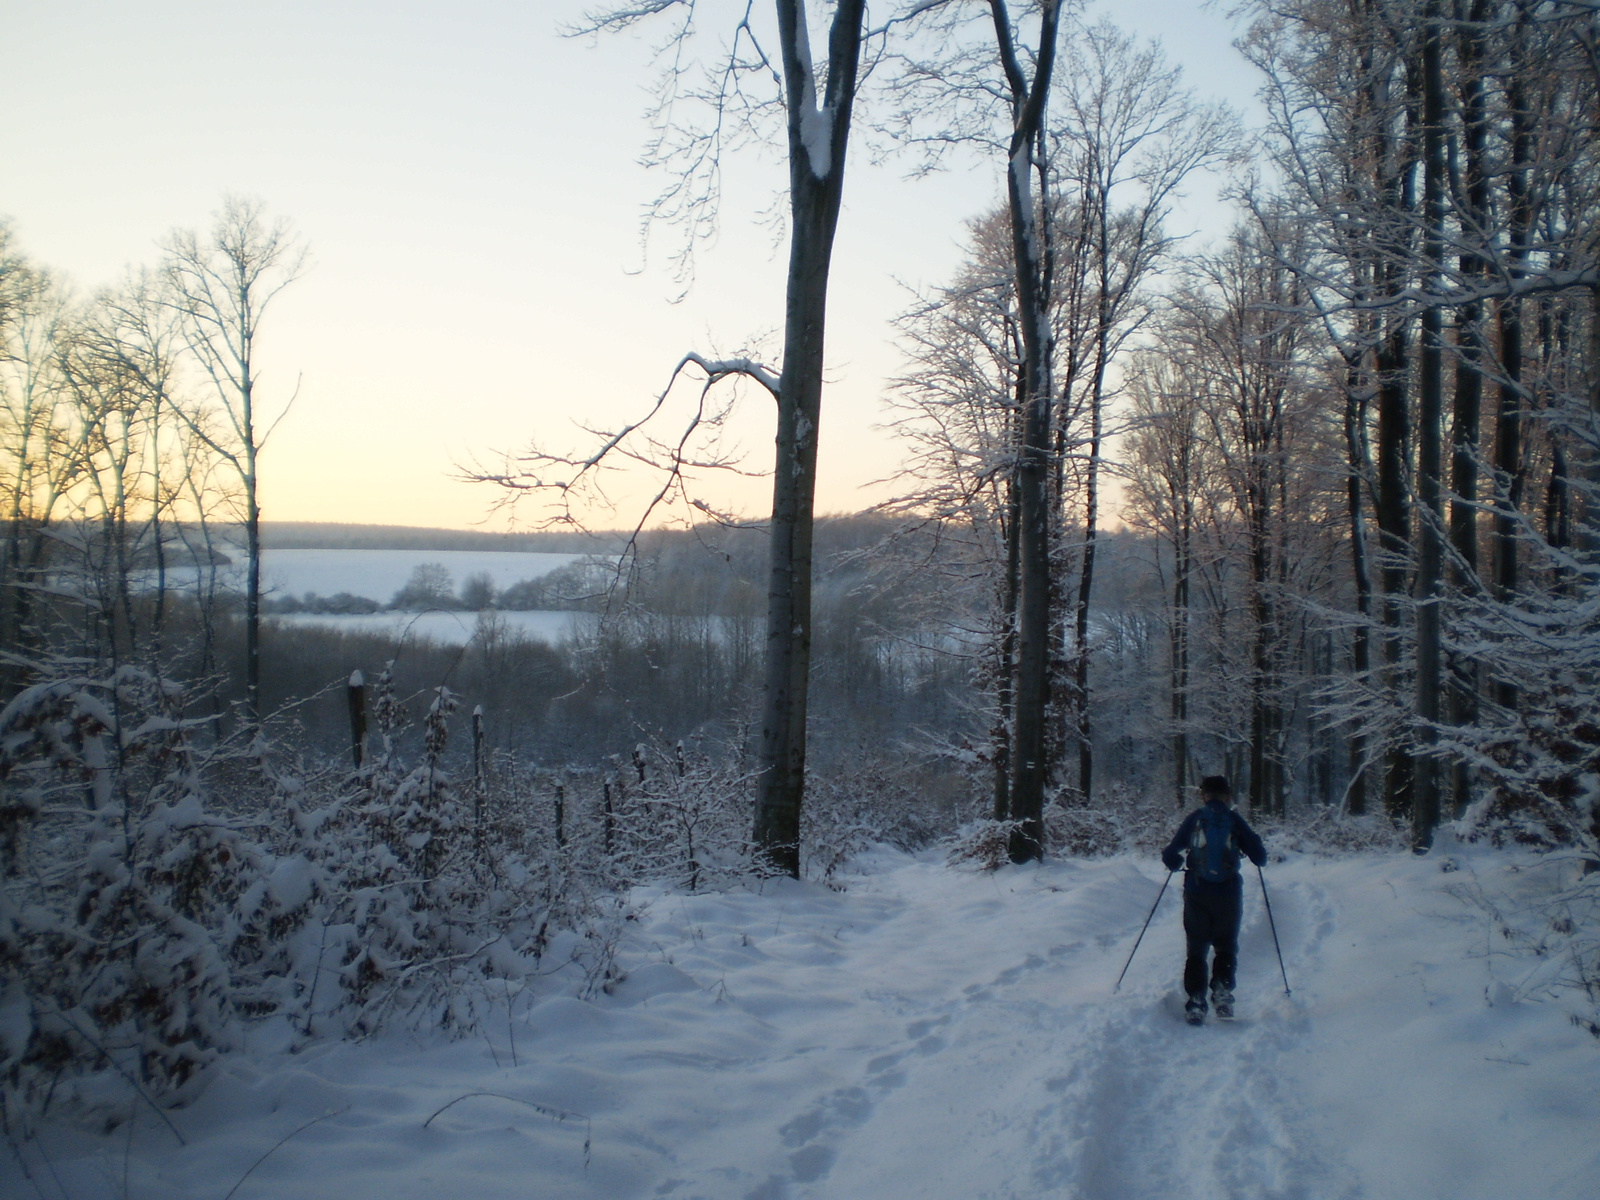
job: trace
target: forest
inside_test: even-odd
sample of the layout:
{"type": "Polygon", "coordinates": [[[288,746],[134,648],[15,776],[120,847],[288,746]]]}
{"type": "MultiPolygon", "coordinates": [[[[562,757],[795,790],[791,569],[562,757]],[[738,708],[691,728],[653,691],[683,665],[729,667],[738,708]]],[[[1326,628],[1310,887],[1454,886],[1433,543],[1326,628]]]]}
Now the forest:
{"type": "MultiPolygon", "coordinates": [[[[685,351],[667,390],[573,455],[535,446],[467,472],[519,520],[511,534],[273,523],[261,500],[272,428],[258,404],[256,345],[278,295],[304,275],[306,238],[258,200],[226,197],[210,230],[172,232],[155,262],[91,293],[26,255],[23,231],[0,224],[0,1092],[9,1137],[53,1105],[100,1104],[113,1085],[160,1109],[188,1100],[252,1026],[275,1020],[302,1044],[402,1027],[473,1031],[553,962],[578,964],[586,996],[617,986],[633,887],[715,891],[780,876],[827,882],[873,846],[948,847],[954,861],[990,866],[1154,848],[1207,774],[1227,774],[1249,819],[1280,836],[1428,854],[1438,837],[1544,852],[1572,865],[1546,898],[1569,916],[1547,947],[1600,1030],[1600,159],[1600,32],[1593,4],[1562,0],[1250,0],[1239,47],[1260,76],[1266,127],[1198,99],[1163,52],[1062,0],[906,3],[880,28],[862,0],[776,0],[776,25],[674,29],[649,155],[665,183],[652,215],[693,253],[733,123],[762,124],[787,156],[788,286],[779,363],[685,351]],[[933,169],[957,150],[992,170],[999,203],[961,229],[964,265],[891,316],[903,369],[883,399],[902,451],[893,499],[861,514],[814,513],[828,274],[853,134],[933,169]],[[308,606],[263,585],[264,547],[552,550],[588,557],[510,590],[428,576],[371,607],[460,609],[476,624],[464,647],[279,620],[308,606]],[[721,512],[696,489],[720,468],[718,403],[776,404],[771,516],[721,512]],[[1169,224],[1178,196],[1212,177],[1226,178],[1233,232],[1202,246],[1169,224]],[[584,505],[618,464],[649,476],[655,501],[622,529],[589,526],[584,505]],[[513,609],[591,613],[596,620],[555,643],[522,636],[502,618],[513,609]]],[[[582,30],[601,35],[683,19],[677,0],[602,7],[582,30]]]]}

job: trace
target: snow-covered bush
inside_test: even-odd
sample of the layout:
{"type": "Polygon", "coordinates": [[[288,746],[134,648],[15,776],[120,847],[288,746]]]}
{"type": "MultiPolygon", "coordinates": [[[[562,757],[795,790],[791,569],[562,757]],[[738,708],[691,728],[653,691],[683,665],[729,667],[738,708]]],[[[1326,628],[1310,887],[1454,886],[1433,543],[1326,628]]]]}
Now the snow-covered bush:
{"type": "Polygon", "coordinates": [[[1495,956],[1508,956],[1518,960],[1510,999],[1549,1002],[1566,1010],[1572,1021],[1600,1039],[1600,872],[1587,870],[1583,859],[1567,852],[1543,853],[1526,866],[1516,861],[1485,879],[1470,871],[1448,889],[1463,901],[1483,912],[1490,923],[1485,952],[1495,956]]]}
{"type": "Polygon", "coordinates": [[[1258,828],[1271,851],[1280,850],[1325,855],[1365,852],[1401,852],[1410,850],[1411,834],[1409,825],[1382,814],[1354,816],[1341,812],[1337,806],[1325,806],[1297,813],[1293,819],[1259,824],[1258,828]]]}
{"type": "Polygon", "coordinates": [[[848,860],[876,842],[912,851],[954,831],[957,814],[944,811],[919,787],[915,764],[908,756],[863,755],[845,769],[810,775],[801,824],[802,861],[807,875],[829,883],[848,860]]]}
{"type": "Polygon", "coordinates": [[[639,743],[627,762],[596,782],[601,794],[590,798],[587,822],[590,860],[604,862],[604,874],[618,886],[638,882],[663,882],[692,891],[726,886],[755,870],[749,839],[752,800],[751,779],[739,766],[735,755],[695,740],[689,744],[639,743]]]}
{"type": "Polygon", "coordinates": [[[626,909],[602,875],[584,870],[528,821],[528,794],[513,778],[459,784],[442,765],[455,698],[446,687],[434,688],[424,721],[420,761],[403,762],[396,737],[408,721],[388,671],[380,677],[373,707],[381,750],[356,772],[285,770],[286,750],[258,731],[243,750],[213,736],[212,722],[186,719],[183,690],[145,672],[126,667],[105,678],[69,675],[25,689],[0,713],[0,1099],[5,1111],[34,1109],[76,1094],[87,1077],[118,1077],[151,1099],[180,1099],[205,1065],[236,1042],[244,1021],[286,1019],[301,1036],[367,1034],[390,1022],[465,1032],[536,976],[571,970],[581,991],[610,980],[626,909]]]}
{"type": "Polygon", "coordinates": [[[292,896],[277,888],[279,904],[314,900],[296,937],[286,995],[303,1031],[367,1034],[392,1021],[462,1031],[474,1028],[488,1007],[543,969],[552,945],[589,975],[605,976],[614,944],[612,906],[577,877],[563,857],[540,845],[515,776],[499,776],[493,788],[461,784],[441,765],[457,700],[447,687],[434,688],[424,720],[421,762],[407,769],[395,745],[406,716],[393,691],[392,671],[386,670],[377,679],[373,708],[382,750],[317,810],[297,810],[290,857],[279,861],[293,883],[292,896]]]}
{"type": "Polygon", "coordinates": [[[1158,790],[1133,788],[1119,781],[1102,788],[1098,802],[1091,808],[1063,805],[1060,799],[1046,807],[1044,814],[1047,847],[1054,855],[1097,856],[1132,851],[1154,855],[1170,838],[1180,815],[1172,806],[1166,794],[1158,790]]]}
{"type": "Polygon", "coordinates": [[[108,677],[68,676],[24,689],[0,713],[0,784],[5,797],[0,837],[0,954],[7,978],[0,1004],[0,1072],[9,1096],[46,1103],[62,1083],[88,1071],[110,1069],[158,1090],[180,1087],[232,1040],[232,985],[228,959],[229,941],[238,931],[236,903],[260,875],[261,857],[236,824],[209,812],[199,791],[199,770],[177,688],[144,672],[127,666],[108,677]]]}
{"type": "Polygon", "coordinates": [[[990,871],[997,870],[1010,861],[1010,843],[1013,832],[1020,827],[1021,822],[986,818],[971,822],[964,826],[952,837],[947,855],[947,863],[953,867],[971,866],[990,871]]]}
{"type": "MultiPolygon", "coordinates": [[[[1511,603],[1480,595],[1467,602],[1459,652],[1479,665],[1498,702],[1485,704],[1476,726],[1445,731],[1446,751],[1471,763],[1480,785],[1462,831],[1539,846],[1570,848],[1600,868],[1600,557],[1592,547],[1600,538],[1592,522],[1597,496],[1585,486],[1585,508],[1592,520],[1580,533],[1586,549],[1551,544],[1526,525],[1522,539],[1527,548],[1529,585],[1511,603]]],[[[1594,478],[1594,460],[1600,456],[1600,428],[1586,420],[1577,431],[1589,443],[1579,478],[1594,478]]]]}

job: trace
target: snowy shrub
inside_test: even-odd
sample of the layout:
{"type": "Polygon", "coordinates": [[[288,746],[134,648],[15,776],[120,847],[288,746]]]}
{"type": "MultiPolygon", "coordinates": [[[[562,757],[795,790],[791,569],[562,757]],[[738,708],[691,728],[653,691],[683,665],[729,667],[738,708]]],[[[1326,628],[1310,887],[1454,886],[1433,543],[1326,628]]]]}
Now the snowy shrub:
{"type": "Polygon", "coordinates": [[[1540,846],[1577,848],[1593,862],[1600,863],[1600,693],[1600,672],[1562,671],[1549,678],[1529,679],[1522,692],[1522,708],[1473,747],[1480,772],[1489,784],[1488,792],[1466,817],[1467,826],[1492,838],[1540,846]]]}
{"type": "Polygon", "coordinates": [[[732,752],[714,753],[698,738],[687,747],[680,741],[670,748],[658,743],[640,743],[627,763],[601,784],[609,790],[611,808],[604,812],[604,791],[598,817],[602,854],[610,875],[617,883],[662,882],[689,890],[724,887],[756,869],[748,838],[751,819],[751,779],[738,765],[732,752]]]}
{"type": "Polygon", "coordinates": [[[1292,819],[1255,823],[1271,851],[1285,850],[1294,852],[1324,855],[1369,852],[1405,852],[1411,849],[1411,834],[1409,825],[1384,815],[1375,814],[1356,816],[1343,813],[1335,806],[1314,808],[1298,813],[1292,819]]]}
{"type": "Polygon", "coordinates": [[[1514,708],[1488,704],[1478,727],[1449,730],[1448,751],[1470,762],[1484,786],[1465,819],[1462,831],[1535,846],[1572,848],[1600,867],[1600,569],[1592,560],[1539,543],[1552,584],[1544,593],[1522,597],[1517,607],[1480,598],[1470,609],[1464,652],[1480,663],[1499,691],[1515,695],[1514,708]]]}
{"type": "Polygon", "coordinates": [[[238,900],[259,875],[260,857],[235,825],[209,812],[197,790],[198,768],[176,687],[127,666],[106,679],[70,676],[23,689],[0,713],[0,780],[6,799],[0,844],[0,953],[7,979],[0,1010],[0,1069],[8,1094],[46,1104],[63,1080],[106,1067],[159,1091],[179,1087],[231,1042],[232,987],[227,954],[238,900]]]}
{"type": "Polygon", "coordinates": [[[378,679],[374,708],[383,751],[347,780],[341,794],[317,813],[297,814],[298,853],[284,863],[288,879],[276,898],[281,905],[320,898],[300,941],[292,990],[306,1032],[315,1032],[319,1017],[351,1033],[371,1033],[397,1014],[441,1028],[472,1028],[484,998],[477,983],[489,977],[522,978],[530,965],[518,951],[494,953],[515,936],[513,921],[530,910],[528,871],[512,869],[505,844],[484,838],[474,826],[474,806],[440,764],[456,699],[445,686],[435,689],[424,721],[422,762],[407,771],[399,760],[393,741],[405,719],[387,670],[378,679]]]}
{"type": "Polygon", "coordinates": [[[1545,988],[1550,996],[1582,997],[1572,1017],[1600,1037],[1600,777],[1600,572],[1590,556],[1535,542],[1552,583],[1543,594],[1524,597],[1516,607],[1479,601],[1467,625],[1468,650],[1500,687],[1515,691],[1515,709],[1488,705],[1478,728],[1449,730],[1449,749],[1472,765],[1479,784],[1478,797],[1456,825],[1457,836],[1497,844],[1522,844],[1544,852],[1538,888],[1525,888],[1516,901],[1489,906],[1506,938],[1539,961],[1523,988],[1545,988]]]}
{"type": "Polygon", "coordinates": [[[1154,790],[1138,789],[1117,781],[1100,790],[1100,799],[1093,807],[1065,806],[1059,799],[1046,807],[1043,815],[1047,852],[1061,856],[1101,856],[1128,851],[1155,855],[1170,838],[1179,816],[1164,795],[1154,790]]]}
{"type": "Polygon", "coordinates": [[[1522,864],[1512,863],[1483,877],[1475,872],[1447,890],[1484,914],[1489,923],[1488,953],[1517,959],[1510,1000],[1552,1003],[1565,1009],[1573,1022],[1600,1039],[1600,872],[1589,871],[1581,857],[1559,852],[1544,854],[1522,864]]]}
{"type": "Polygon", "coordinates": [[[916,763],[909,755],[862,755],[843,768],[810,774],[801,824],[802,861],[807,875],[829,883],[848,860],[876,842],[906,850],[916,850],[954,832],[961,814],[935,803],[916,763]]]}
{"type": "Polygon", "coordinates": [[[947,864],[953,867],[971,865],[983,870],[995,871],[1010,861],[1010,840],[1014,831],[1020,827],[1021,822],[981,819],[965,825],[952,837],[946,857],[947,864]]]}
{"type": "MultiPolygon", "coordinates": [[[[320,809],[298,817],[296,851],[305,864],[303,888],[321,897],[300,937],[291,993],[304,1031],[367,1035],[390,1023],[465,1033],[534,978],[572,969],[584,994],[601,988],[616,975],[615,956],[628,908],[617,892],[612,864],[598,850],[597,822],[566,816],[570,842],[535,816],[548,779],[503,760],[472,782],[462,783],[442,766],[457,700],[447,687],[433,688],[424,721],[421,760],[408,769],[396,747],[407,720],[388,668],[376,678],[372,708],[381,748],[367,765],[346,777],[335,795],[320,809]]],[[[688,806],[687,770],[666,798],[688,806]]]]}
{"type": "MultiPolygon", "coordinates": [[[[237,1042],[243,1021],[285,1019],[303,1036],[369,1034],[390,1023],[467,1032],[536,977],[564,971],[579,992],[597,991],[616,977],[615,956],[628,911],[606,875],[537,836],[524,783],[511,776],[460,785],[442,765],[455,698],[446,687],[434,688],[423,724],[420,759],[407,765],[396,746],[408,718],[387,671],[380,675],[373,706],[379,751],[358,771],[285,772],[283,747],[257,731],[244,752],[201,732],[211,723],[186,720],[181,689],[128,667],[106,679],[70,676],[25,689],[0,714],[0,1102],[7,1113],[43,1107],[55,1096],[88,1095],[75,1082],[97,1076],[119,1077],[151,1100],[183,1098],[206,1064],[237,1042]]],[[[660,799],[686,810],[697,768],[688,763],[660,799]]],[[[674,811],[677,830],[711,828],[674,811]]]]}

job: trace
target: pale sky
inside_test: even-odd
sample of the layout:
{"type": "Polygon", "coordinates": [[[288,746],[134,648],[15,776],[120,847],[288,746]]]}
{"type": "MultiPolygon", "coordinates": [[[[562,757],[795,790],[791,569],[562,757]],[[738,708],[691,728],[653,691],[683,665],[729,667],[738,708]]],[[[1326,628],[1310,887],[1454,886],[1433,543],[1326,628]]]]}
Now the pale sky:
{"type": "MultiPolygon", "coordinates": [[[[312,248],[313,269],[275,302],[263,341],[267,403],[301,392],[262,461],[265,518],[465,527],[483,522],[492,496],[451,478],[452,464],[539,438],[570,449],[588,444],[573,419],[609,426],[643,410],[684,350],[724,354],[752,344],[777,360],[785,255],[761,217],[784,178],[779,157],[744,154],[728,166],[720,240],[702,253],[695,286],[680,303],[664,262],[670,231],[641,255],[639,218],[661,181],[637,163],[647,136],[651,37],[561,38],[558,29],[588,7],[577,0],[458,0],[454,4],[192,0],[0,0],[6,62],[0,78],[0,208],[27,254],[90,290],[158,257],[157,243],[174,226],[206,228],[224,193],[250,194],[293,222],[312,248]]],[[[996,165],[968,162],[917,182],[904,179],[905,163],[874,164],[854,144],[832,275],[818,509],[853,512],[887,493],[868,484],[892,471],[900,456],[878,397],[900,364],[888,321],[910,303],[906,287],[940,284],[958,264],[964,223],[1001,197],[996,165]]],[[[1217,9],[1163,0],[1102,7],[1125,29],[1159,37],[1201,97],[1249,108],[1256,83],[1217,9]]],[[[771,401],[749,394],[736,431],[752,470],[765,470],[771,458],[771,401]]],[[[1218,234],[1226,223],[1211,179],[1196,182],[1176,224],[1218,234]]],[[[712,497],[759,516],[770,495],[766,480],[747,480],[712,497]]],[[[591,521],[613,527],[633,517],[627,503],[591,521]]],[[[706,28],[724,4],[701,0],[706,28]]]]}

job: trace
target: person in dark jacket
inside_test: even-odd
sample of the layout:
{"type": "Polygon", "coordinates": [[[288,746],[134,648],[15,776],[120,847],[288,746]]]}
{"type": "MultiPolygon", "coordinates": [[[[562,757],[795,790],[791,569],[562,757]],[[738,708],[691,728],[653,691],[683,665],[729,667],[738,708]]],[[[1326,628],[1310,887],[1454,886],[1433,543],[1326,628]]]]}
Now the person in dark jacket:
{"type": "Polygon", "coordinates": [[[1242,880],[1238,869],[1241,852],[1259,867],[1267,860],[1261,839],[1230,805],[1231,789],[1226,777],[1213,775],[1201,780],[1202,806],[1187,815],[1161,857],[1170,872],[1185,866],[1183,922],[1188,947],[1183,980],[1187,997],[1186,1018],[1190,1024],[1201,1024],[1207,1011],[1207,985],[1209,980],[1211,1004],[1219,1018],[1232,1019],[1238,939],[1242,907],[1242,880]],[[1207,951],[1214,951],[1208,974],[1207,951]]]}

